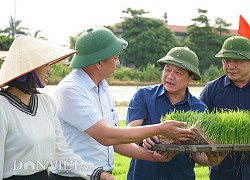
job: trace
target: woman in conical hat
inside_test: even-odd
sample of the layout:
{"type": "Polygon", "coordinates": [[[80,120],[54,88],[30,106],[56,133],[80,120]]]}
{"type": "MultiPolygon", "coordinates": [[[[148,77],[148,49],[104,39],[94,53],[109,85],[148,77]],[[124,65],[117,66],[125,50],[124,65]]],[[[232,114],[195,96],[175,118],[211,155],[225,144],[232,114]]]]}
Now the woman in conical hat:
{"type": "Polygon", "coordinates": [[[68,57],[74,54],[76,51],[52,44],[46,41],[23,35],[18,35],[13,42],[0,71],[0,163],[0,179],[8,179],[12,180],[25,179],[44,180],[48,179],[48,173],[47,168],[56,161],[62,165],[53,168],[66,174],[69,172],[86,179],[94,179],[98,175],[111,180],[112,176],[108,173],[103,173],[102,169],[95,167],[91,164],[84,161],[70,149],[68,147],[65,140],[59,123],[56,114],[56,107],[53,101],[48,95],[39,93],[37,88],[43,88],[47,83],[47,79],[50,74],[50,65],[68,57]],[[87,168],[82,166],[89,166],[87,168]]]}

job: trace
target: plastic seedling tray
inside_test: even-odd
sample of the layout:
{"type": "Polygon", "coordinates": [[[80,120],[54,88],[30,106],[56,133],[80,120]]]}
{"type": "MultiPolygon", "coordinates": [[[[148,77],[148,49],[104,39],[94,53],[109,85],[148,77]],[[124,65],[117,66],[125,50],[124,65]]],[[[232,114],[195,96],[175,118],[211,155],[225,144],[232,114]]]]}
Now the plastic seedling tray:
{"type": "Polygon", "coordinates": [[[236,151],[250,151],[250,144],[218,144],[200,145],[187,145],[169,144],[156,144],[153,148],[153,150],[162,151],[188,152],[224,152],[231,151],[229,152],[236,151]]]}

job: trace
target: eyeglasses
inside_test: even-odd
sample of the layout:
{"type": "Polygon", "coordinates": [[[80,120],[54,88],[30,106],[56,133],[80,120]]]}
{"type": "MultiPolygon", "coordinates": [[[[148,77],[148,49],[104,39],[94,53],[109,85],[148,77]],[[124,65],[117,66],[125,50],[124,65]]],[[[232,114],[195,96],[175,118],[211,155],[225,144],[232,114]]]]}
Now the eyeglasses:
{"type": "Polygon", "coordinates": [[[244,57],[247,59],[250,59],[250,58],[245,55],[242,53],[238,51],[230,50],[223,50],[216,55],[218,55],[228,53],[236,54],[244,57]]]}

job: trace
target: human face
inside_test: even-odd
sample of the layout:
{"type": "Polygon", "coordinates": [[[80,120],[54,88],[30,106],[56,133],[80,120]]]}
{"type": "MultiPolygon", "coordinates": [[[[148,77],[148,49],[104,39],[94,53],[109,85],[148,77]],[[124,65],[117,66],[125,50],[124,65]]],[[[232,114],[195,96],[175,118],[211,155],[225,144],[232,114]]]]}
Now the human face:
{"type": "Polygon", "coordinates": [[[43,86],[45,86],[48,82],[48,80],[47,80],[51,72],[50,69],[50,65],[47,64],[39,68],[34,71],[38,77],[43,86]]]}
{"type": "Polygon", "coordinates": [[[181,95],[185,94],[186,89],[193,78],[193,76],[189,76],[189,75],[188,71],[179,67],[172,65],[166,64],[163,71],[162,76],[162,83],[167,91],[168,93],[175,94],[181,94],[181,95]]]}
{"type": "Polygon", "coordinates": [[[250,76],[250,61],[244,60],[226,59],[224,59],[222,60],[223,70],[226,76],[231,80],[237,85],[242,84],[243,86],[249,82],[250,76]]]}
{"type": "Polygon", "coordinates": [[[114,72],[116,68],[120,65],[119,56],[119,54],[115,54],[117,55],[112,56],[109,58],[100,62],[104,73],[105,73],[105,78],[111,77],[113,72],[114,72]]]}

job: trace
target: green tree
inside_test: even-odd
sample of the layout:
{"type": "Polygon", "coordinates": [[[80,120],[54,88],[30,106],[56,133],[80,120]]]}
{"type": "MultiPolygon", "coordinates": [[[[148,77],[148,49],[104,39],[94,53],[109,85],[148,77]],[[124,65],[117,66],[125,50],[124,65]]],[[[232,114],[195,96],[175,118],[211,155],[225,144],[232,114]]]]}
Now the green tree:
{"type": "Polygon", "coordinates": [[[20,25],[22,21],[20,20],[14,20],[16,19],[11,16],[10,19],[9,23],[9,27],[8,27],[1,32],[2,33],[6,34],[12,38],[14,38],[16,34],[20,34],[29,35],[29,29],[24,27],[20,27],[20,25]]]}
{"type": "MultiPolygon", "coordinates": [[[[224,73],[222,68],[218,68],[218,67],[212,64],[204,74],[202,77],[202,82],[208,82],[217,78],[223,75],[224,73]]],[[[222,62],[220,61],[219,61],[220,63],[222,62]]]]}
{"type": "Polygon", "coordinates": [[[39,35],[41,34],[41,30],[37,30],[36,32],[35,30],[35,34],[34,32],[33,37],[40,39],[47,40],[49,40],[43,36],[39,35]]]}
{"type": "Polygon", "coordinates": [[[228,29],[232,24],[233,23],[228,23],[223,19],[219,17],[218,16],[215,20],[215,26],[214,26],[217,32],[217,34],[218,32],[220,36],[222,35],[229,34],[229,30],[228,29]]]}
{"type": "Polygon", "coordinates": [[[5,51],[9,50],[10,47],[12,42],[13,42],[13,38],[11,38],[8,36],[0,35],[0,51],[5,51]]]}
{"type": "Polygon", "coordinates": [[[156,64],[151,64],[149,62],[145,68],[144,67],[142,72],[141,75],[141,81],[148,82],[159,82],[161,81],[162,69],[161,67],[157,66],[154,65],[156,64]]]}
{"type": "Polygon", "coordinates": [[[24,27],[20,27],[20,24],[23,22],[20,20],[15,20],[11,15],[9,23],[9,27],[5,28],[4,30],[0,30],[0,34],[3,34],[8,36],[12,38],[14,38],[16,34],[22,34],[32,36],[39,39],[47,40],[48,39],[40,35],[41,31],[42,30],[39,30],[35,31],[33,35],[29,32],[29,28],[24,27]]]}
{"type": "Polygon", "coordinates": [[[196,53],[200,61],[200,69],[203,74],[208,68],[209,68],[211,64],[215,64],[216,66],[221,67],[221,63],[220,62],[215,60],[215,55],[220,49],[225,39],[229,36],[229,32],[227,29],[231,24],[227,23],[226,21],[221,18],[216,18],[215,23],[216,24],[212,27],[210,24],[210,20],[206,17],[207,10],[198,9],[199,16],[195,18],[193,18],[194,24],[193,24],[189,26],[187,31],[188,35],[188,39],[184,41],[186,42],[183,44],[187,46],[191,49],[196,53]]]}
{"type": "Polygon", "coordinates": [[[63,60],[65,61],[62,61],[53,65],[52,67],[51,65],[51,72],[52,72],[49,78],[49,84],[58,84],[58,82],[59,82],[67,75],[72,71],[72,68],[71,67],[66,65],[67,64],[67,60],[63,60]]]}
{"type": "Polygon", "coordinates": [[[126,13],[129,17],[123,17],[123,21],[120,25],[115,28],[122,29],[122,38],[129,42],[129,46],[128,47],[121,56],[121,60],[127,60],[121,64],[128,66],[129,64],[133,64],[137,67],[146,67],[148,63],[156,64],[156,60],[166,55],[167,52],[172,48],[179,45],[179,43],[176,39],[173,33],[167,26],[163,20],[157,19],[148,18],[141,16],[148,12],[142,10],[133,10],[129,8],[122,13],[126,13]]]}
{"type": "Polygon", "coordinates": [[[81,34],[83,32],[79,32],[76,36],[71,36],[69,37],[69,41],[70,45],[69,48],[74,49],[75,49],[75,44],[77,39],[81,34]]]}

